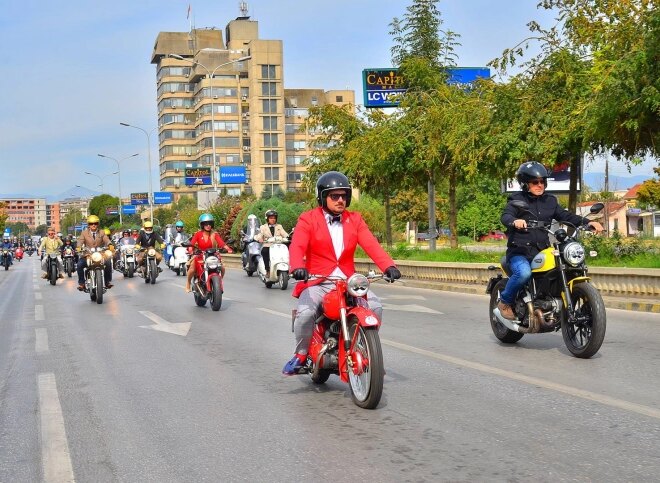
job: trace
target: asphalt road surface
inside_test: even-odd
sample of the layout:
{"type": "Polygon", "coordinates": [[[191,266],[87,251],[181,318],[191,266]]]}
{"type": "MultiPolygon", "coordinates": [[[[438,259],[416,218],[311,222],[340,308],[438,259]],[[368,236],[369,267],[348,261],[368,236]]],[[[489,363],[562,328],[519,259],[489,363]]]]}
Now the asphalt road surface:
{"type": "Polygon", "coordinates": [[[77,481],[83,482],[302,481],[334,482],[507,481],[657,481],[660,469],[660,314],[608,310],[608,329],[602,350],[590,360],[576,359],[566,350],[560,334],[527,335],[517,344],[505,347],[492,336],[487,316],[488,297],[376,284],[374,288],[386,306],[381,336],[387,373],[382,401],[376,410],[362,410],[352,403],[348,387],[334,377],[318,388],[305,376],[283,377],[280,370],[293,353],[290,313],[295,304],[290,289],[267,288],[240,270],[228,270],[221,312],[195,306],[192,295],[183,293],[184,279],[165,269],[154,286],[114,273],[114,285],[100,306],[76,290],[75,276],[52,286],[40,278],[39,260],[32,256],[0,273],[0,482],[77,481]]]}

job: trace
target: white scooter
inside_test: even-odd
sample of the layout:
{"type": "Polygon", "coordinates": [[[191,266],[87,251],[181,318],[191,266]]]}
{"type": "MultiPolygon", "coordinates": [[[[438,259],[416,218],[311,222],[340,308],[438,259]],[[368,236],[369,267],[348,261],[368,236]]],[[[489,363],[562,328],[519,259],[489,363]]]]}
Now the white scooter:
{"type": "Polygon", "coordinates": [[[188,247],[177,244],[178,245],[172,245],[173,249],[173,253],[169,260],[169,267],[178,275],[185,275],[187,271],[187,263],[190,258],[190,247],[188,247]]]}
{"type": "Polygon", "coordinates": [[[266,272],[263,257],[259,257],[258,268],[258,273],[260,278],[265,284],[267,288],[271,288],[275,283],[279,283],[281,290],[285,290],[288,286],[289,274],[289,260],[288,239],[279,236],[268,238],[265,242],[271,244],[269,252],[270,258],[270,270],[268,274],[266,272]]]}

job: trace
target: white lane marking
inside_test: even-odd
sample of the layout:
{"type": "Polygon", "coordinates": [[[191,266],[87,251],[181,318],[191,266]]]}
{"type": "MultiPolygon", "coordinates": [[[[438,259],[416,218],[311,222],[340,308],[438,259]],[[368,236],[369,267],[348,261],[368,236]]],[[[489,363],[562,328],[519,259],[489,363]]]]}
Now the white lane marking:
{"type": "Polygon", "coordinates": [[[434,352],[385,339],[381,339],[382,344],[392,347],[421,355],[478,371],[503,377],[546,389],[551,390],[627,411],[636,413],[654,418],[660,419],[660,410],[650,407],[572,387],[502,369],[497,368],[447,355],[434,352]]]}
{"type": "Polygon", "coordinates": [[[40,290],[41,286],[40,285],[35,283],[33,287],[34,290],[36,291],[40,290]]]}
{"type": "Polygon", "coordinates": [[[35,305],[35,320],[38,321],[43,321],[44,319],[44,310],[43,305],[35,305]]]}
{"type": "Polygon", "coordinates": [[[415,312],[422,313],[438,314],[442,315],[443,313],[427,307],[415,304],[408,304],[404,305],[390,304],[382,303],[383,309],[397,311],[415,312]]]}
{"type": "Polygon", "coordinates": [[[37,353],[49,352],[47,328],[36,328],[35,331],[36,338],[35,339],[35,349],[37,353]]]}
{"type": "Polygon", "coordinates": [[[156,325],[140,326],[140,328],[145,328],[169,333],[185,337],[189,331],[191,326],[191,322],[172,323],[149,311],[139,311],[139,313],[153,321],[156,325]]]}
{"type": "Polygon", "coordinates": [[[291,314],[288,314],[261,307],[257,307],[257,310],[275,315],[286,318],[290,320],[291,320],[291,314]]]}
{"type": "Polygon", "coordinates": [[[42,464],[45,482],[75,482],[72,466],[66,434],[63,416],[56,385],[55,375],[51,373],[38,374],[38,382],[39,404],[41,424],[41,438],[42,464]]]}
{"type": "Polygon", "coordinates": [[[426,297],[421,295],[390,295],[386,297],[380,297],[379,296],[380,300],[391,300],[389,299],[398,300],[422,300],[422,301],[426,300],[426,297]]]}
{"type": "Polygon", "coordinates": [[[34,293],[35,300],[42,300],[42,294],[39,292],[35,292],[35,295],[34,293]]]}

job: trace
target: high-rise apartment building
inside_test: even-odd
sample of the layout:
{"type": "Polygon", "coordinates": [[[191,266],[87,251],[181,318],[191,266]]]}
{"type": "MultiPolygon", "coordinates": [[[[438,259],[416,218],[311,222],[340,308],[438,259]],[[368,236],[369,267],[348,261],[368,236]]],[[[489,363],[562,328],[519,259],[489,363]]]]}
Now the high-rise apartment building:
{"type": "Polygon", "coordinates": [[[193,29],[189,32],[159,32],[150,61],[157,66],[157,86],[159,145],[160,190],[173,192],[177,199],[182,194],[212,188],[207,185],[186,185],[185,168],[211,168],[212,178],[221,192],[234,195],[249,191],[258,195],[299,189],[304,171],[301,161],[312,154],[315,134],[300,130],[311,106],[324,104],[355,105],[355,95],[353,90],[327,91],[320,89],[284,89],[283,41],[259,39],[257,22],[244,15],[229,22],[224,32],[214,29],[193,29]]]}

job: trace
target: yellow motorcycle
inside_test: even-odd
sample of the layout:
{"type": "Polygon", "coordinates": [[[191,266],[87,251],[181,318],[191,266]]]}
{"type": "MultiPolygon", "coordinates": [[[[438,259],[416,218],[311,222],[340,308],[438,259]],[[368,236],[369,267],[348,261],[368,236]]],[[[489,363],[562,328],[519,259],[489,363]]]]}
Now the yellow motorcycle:
{"type": "MultiPolygon", "coordinates": [[[[580,235],[590,228],[583,226],[576,227],[564,222],[574,230],[571,236],[564,227],[553,230],[544,221],[528,220],[527,228],[542,230],[553,236],[552,245],[538,253],[531,262],[532,276],[518,294],[512,308],[517,320],[509,320],[502,316],[497,306],[508,279],[503,277],[501,273],[490,279],[486,291],[490,295],[489,316],[492,330],[496,337],[504,343],[516,343],[523,335],[557,331],[561,330],[565,345],[574,357],[589,358],[598,352],[603,342],[606,329],[606,313],[603,300],[599,292],[590,282],[584,247],[580,242],[580,235]]],[[[510,203],[519,211],[521,219],[524,214],[532,214],[526,202],[517,200],[510,203]]],[[[512,274],[504,256],[501,261],[501,267],[489,266],[489,270],[502,269],[508,277],[512,274]]],[[[591,206],[591,214],[597,213],[605,207],[601,202],[591,206]]],[[[596,252],[591,252],[590,256],[596,256],[596,252]]]]}

